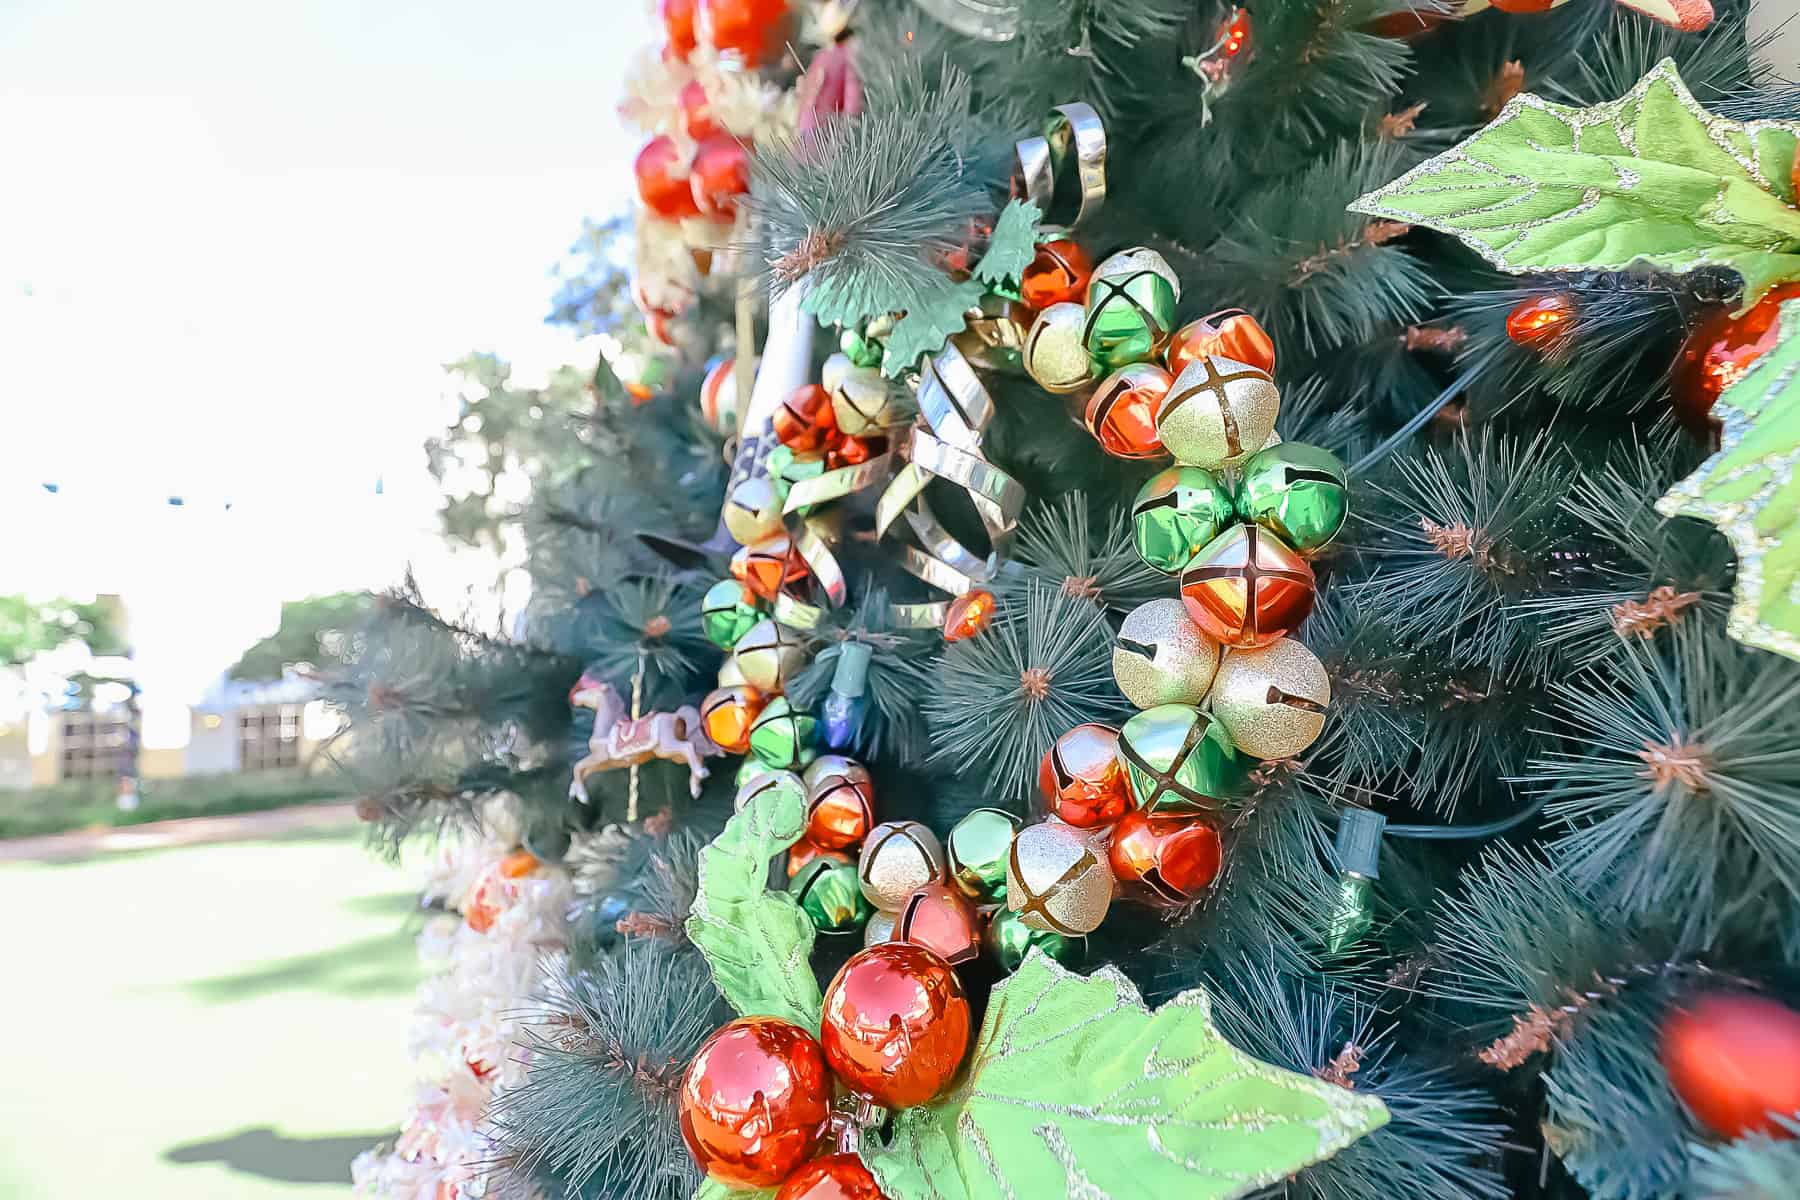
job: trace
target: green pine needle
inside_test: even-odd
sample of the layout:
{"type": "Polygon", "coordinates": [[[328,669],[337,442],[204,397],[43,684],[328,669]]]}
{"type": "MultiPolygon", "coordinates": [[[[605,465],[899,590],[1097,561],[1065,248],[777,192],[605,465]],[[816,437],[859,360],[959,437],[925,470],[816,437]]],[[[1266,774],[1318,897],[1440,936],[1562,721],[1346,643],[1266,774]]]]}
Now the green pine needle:
{"type": "Polygon", "coordinates": [[[1004,572],[997,586],[997,594],[1022,601],[1033,586],[1049,586],[1085,596],[1112,612],[1123,614],[1150,600],[1167,597],[1175,592],[1171,579],[1142,561],[1133,546],[1130,512],[1122,507],[1106,508],[1095,504],[1081,491],[1068,491],[1052,501],[1029,509],[1021,519],[1011,558],[1018,569],[1004,572]]]}

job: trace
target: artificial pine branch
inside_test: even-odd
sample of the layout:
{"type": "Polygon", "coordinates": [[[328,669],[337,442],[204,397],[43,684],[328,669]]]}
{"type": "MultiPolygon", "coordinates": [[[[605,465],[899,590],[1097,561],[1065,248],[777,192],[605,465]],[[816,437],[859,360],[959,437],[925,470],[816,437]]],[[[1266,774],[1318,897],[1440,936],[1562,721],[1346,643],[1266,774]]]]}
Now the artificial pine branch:
{"type": "Polygon", "coordinates": [[[859,589],[859,601],[853,608],[832,613],[826,625],[816,632],[823,643],[803,671],[789,686],[789,695],[801,708],[816,709],[831,687],[842,645],[854,640],[870,646],[871,654],[865,682],[867,707],[854,752],[870,760],[891,758],[903,767],[921,766],[930,747],[919,703],[931,680],[925,661],[932,638],[921,631],[893,628],[887,591],[870,583],[859,589]]]}
{"type": "Polygon", "coordinates": [[[1051,587],[1088,599],[1098,606],[1122,615],[1146,601],[1166,596],[1170,590],[1168,577],[1145,564],[1133,547],[1130,513],[1122,507],[1101,508],[1080,491],[1067,491],[1051,503],[1033,507],[1021,518],[1010,561],[1018,569],[1004,572],[997,584],[997,594],[1010,601],[1023,602],[1032,587],[1051,587]]]}

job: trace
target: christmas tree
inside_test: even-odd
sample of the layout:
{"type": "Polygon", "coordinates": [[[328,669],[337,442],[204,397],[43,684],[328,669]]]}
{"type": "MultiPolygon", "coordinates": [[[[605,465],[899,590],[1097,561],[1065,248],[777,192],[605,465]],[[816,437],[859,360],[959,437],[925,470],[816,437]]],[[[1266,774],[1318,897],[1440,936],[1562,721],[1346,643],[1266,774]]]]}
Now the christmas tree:
{"type": "Polygon", "coordinates": [[[493,998],[511,1023],[462,1056],[483,1090],[446,1137],[430,1137],[434,1098],[368,1191],[596,1198],[1304,1197],[1342,1199],[1788,1197],[1800,1157],[1800,550],[1786,547],[1800,446],[1800,94],[1762,61],[1738,0],[1263,0],[1250,9],[1189,0],[661,0],[666,45],[647,47],[620,111],[644,130],[636,220],[591,226],[563,276],[553,318],[606,336],[587,391],[494,388],[535,474],[517,523],[529,545],[530,610],[505,634],[462,626],[405,589],[382,598],[334,687],[353,724],[342,755],[380,840],[479,826],[485,848],[436,889],[478,930],[523,930],[543,977],[493,998]]]}

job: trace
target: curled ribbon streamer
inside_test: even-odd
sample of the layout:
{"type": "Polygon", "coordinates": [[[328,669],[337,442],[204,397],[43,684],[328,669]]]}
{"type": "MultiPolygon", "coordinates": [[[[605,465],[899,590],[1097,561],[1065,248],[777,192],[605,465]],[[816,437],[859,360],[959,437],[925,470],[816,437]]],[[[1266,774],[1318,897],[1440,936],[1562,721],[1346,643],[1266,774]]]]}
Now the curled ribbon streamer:
{"type": "Polygon", "coordinates": [[[809,630],[819,626],[827,609],[839,607],[847,600],[847,585],[842,567],[831,547],[835,535],[823,520],[802,514],[813,507],[853,495],[890,477],[898,458],[890,451],[857,465],[838,469],[792,484],[782,510],[793,546],[807,565],[825,605],[810,604],[784,591],[776,596],[774,618],[793,628],[809,630]]]}
{"type": "Polygon", "coordinates": [[[1046,231],[1074,228],[1093,216],[1103,205],[1106,194],[1105,166],[1107,147],[1104,125],[1096,111],[1084,102],[1072,102],[1054,107],[1044,135],[1025,138],[1016,143],[1019,179],[1026,199],[1035,204],[1047,220],[1039,227],[1046,231]],[[1059,190],[1058,167],[1072,156],[1075,176],[1059,190]],[[1067,214],[1068,203],[1058,204],[1060,190],[1064,201],[1074,198],[1075,213],[1067,214]]]}

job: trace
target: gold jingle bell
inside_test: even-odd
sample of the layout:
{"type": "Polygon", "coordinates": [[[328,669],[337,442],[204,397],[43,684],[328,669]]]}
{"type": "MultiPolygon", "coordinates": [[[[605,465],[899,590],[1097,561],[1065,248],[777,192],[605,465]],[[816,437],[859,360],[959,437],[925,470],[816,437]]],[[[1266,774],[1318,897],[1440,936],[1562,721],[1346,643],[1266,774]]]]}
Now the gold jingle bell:
{"type": "Polygon", "coordinates": [[[1220,664],[1220,645],[1191,620],[1179,598],[1163,598],[1145,602],[1126,616],[1115,639],[1112,657],[1113,673],[1120,690],[1135,707],[1146,709],[1169,703],[1197,705],[1204,699],[1220,664]]]}
{"type": "Polygon", "coordinates": [[[1006,906],[1029,928],[1054,932],[1066,936],[1084,935],[1102,924],[1114,895],[1114,880],[1104,851],[1096,840],[1083,836],[1083,831],[1056,821],[1047,821],[1020,829],[1008,854],[1006,906]]]}
{"type": "Polygon", "coordinates": [[[1227,654],[1212,688],[1211,710],[1240,750],[1263,759],[1280,759],[1300,754],[1316,740],[1323,728],[1330,697],[1329,676],[1318,659],[1304,644],[1285,636],[1259,649],[1234,650],[1227,654]]]}
{"type": "Polygon", "coordinates": [[[1280,393],[1267,371],[1220,356],[1208,356],[1192,362],[1176,378],[1157,409],[1157,427],[1164,446],[1181,463],[1214,470],[1239,464],[1264,447],[1273,431],[1280,406],[1280,393]]]}

